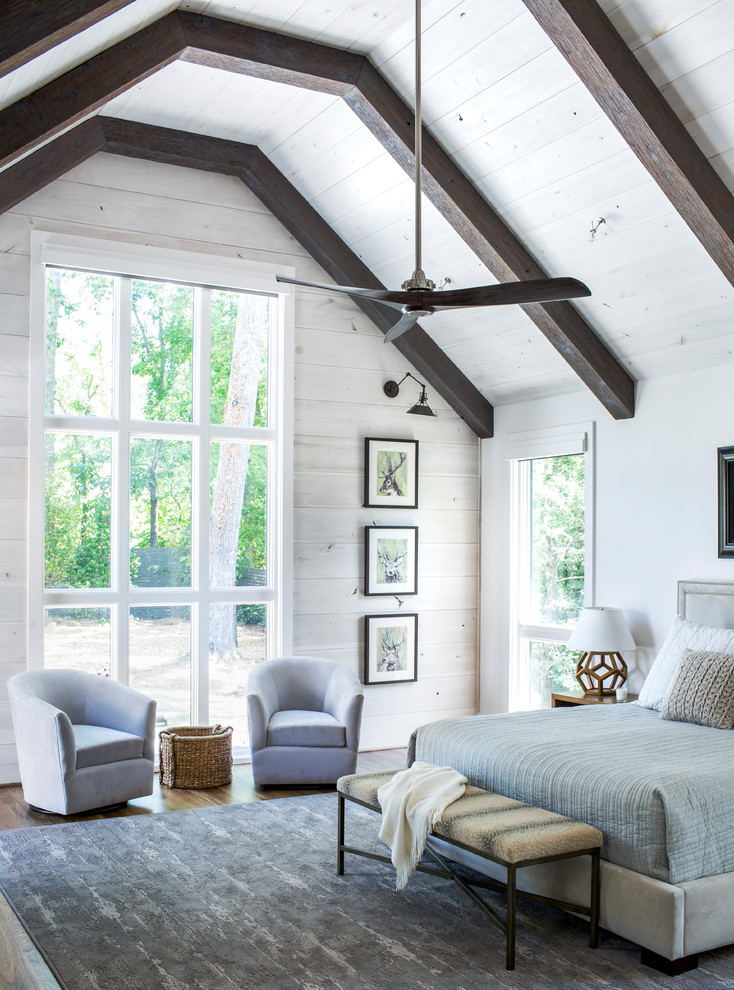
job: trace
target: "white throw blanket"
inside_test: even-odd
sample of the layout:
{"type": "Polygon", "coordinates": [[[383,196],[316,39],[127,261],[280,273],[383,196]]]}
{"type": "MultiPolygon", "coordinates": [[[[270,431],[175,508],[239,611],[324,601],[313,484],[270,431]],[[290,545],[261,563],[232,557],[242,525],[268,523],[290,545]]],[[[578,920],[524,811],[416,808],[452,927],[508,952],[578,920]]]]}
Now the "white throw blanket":
{"type": "Polygon", "coordinates": [[[383,817],[379,836],[382,841],[391,848],[391,860],[397,871],[396,889],[403,889],[423,854],[427,839],[432,827],[442,816],[446,807],[464,794],[467,779],[451,767],[439,767],[416,760],[411,768],[397,773],[389,782],[378,789],[377,794],[383,817]]]}

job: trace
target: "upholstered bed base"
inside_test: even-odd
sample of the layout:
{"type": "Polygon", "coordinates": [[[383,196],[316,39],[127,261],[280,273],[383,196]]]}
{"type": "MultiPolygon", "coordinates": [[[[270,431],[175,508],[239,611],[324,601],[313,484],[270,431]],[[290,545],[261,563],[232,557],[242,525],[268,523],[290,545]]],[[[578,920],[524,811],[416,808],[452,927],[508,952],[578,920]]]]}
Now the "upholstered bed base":
{"type": "MultiPolygon", "coordinates": [[[[734,915],[721,907],[734,899],[734,872],[674,885],[638,873],[602,860],[600,921],[602,928],[621,936],[668,960],[677,960],[734,942],[734,915]]],[[[588,861],[572,860],[527,867],[518,871],[518,888],[571,902],[584,903],[589,891],[588,861]]],[[[442,855],[500,880],[504,877],[499,869],[495,872],[492,863],[434,839],[430,841],[442,855]]]]}

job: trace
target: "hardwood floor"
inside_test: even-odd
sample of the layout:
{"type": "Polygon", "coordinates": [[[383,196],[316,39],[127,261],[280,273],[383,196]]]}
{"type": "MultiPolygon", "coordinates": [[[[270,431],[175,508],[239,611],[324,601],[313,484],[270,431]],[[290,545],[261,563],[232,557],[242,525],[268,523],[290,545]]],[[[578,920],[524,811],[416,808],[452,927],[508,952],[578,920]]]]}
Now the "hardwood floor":
{"type": "MultiPolygon", "coordinates": [[[[4,830],[78,821],[156,813],[225,804],[233,804],[327,792],[334,789],[328,787],[311,789],[258,787],[253,783],[250,765],[234,766],[232,783],[224,787],[199,790],[161,788],[156,775],[154,792],[151,796],[130,801],[125,807],[111,812],[64,817],[33,812],[24,801],[20,785],[0,786],[0,829],[4,830]]],[[[5,899],[0,896],[0,990],[58,990],[58,984],[5,899]]],[[[361,753],[358,762],[358,772],[405,767],[405,748],[361,753]]]]}

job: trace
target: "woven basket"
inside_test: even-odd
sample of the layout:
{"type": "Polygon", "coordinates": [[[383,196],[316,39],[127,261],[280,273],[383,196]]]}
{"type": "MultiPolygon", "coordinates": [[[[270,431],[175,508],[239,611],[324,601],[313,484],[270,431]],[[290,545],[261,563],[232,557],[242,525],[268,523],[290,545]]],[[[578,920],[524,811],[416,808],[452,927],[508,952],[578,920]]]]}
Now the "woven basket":
{"type": "Polygon", "coordinates": [[[160,782],[162,786],[174,788],[210,788],[230,783],[232,779],[232,727],[212,726],[179,726],[170,730],[162,730],[160,734],[160,782]]]}

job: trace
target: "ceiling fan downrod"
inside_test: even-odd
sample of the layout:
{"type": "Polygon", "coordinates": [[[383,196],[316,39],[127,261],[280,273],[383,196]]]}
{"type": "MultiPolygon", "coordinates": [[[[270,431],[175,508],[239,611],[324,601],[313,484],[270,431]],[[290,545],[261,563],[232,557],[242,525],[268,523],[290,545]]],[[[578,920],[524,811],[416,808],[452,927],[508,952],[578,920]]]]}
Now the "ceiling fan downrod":
{"type": "Polygon", "coordinates": [[[402,290],[433,290],[437,287],[434,282],[427,278],[422,268],[421,248],[422,238],[422,193],[421,189],[422,157],[422,96],[421,92],[422,80],[421,53],[421,0],[416,0],[415,15],[415,138],[414,142],[415,154],[415,269],[411,278],[403,282],[401,286],[402,290]]]}

